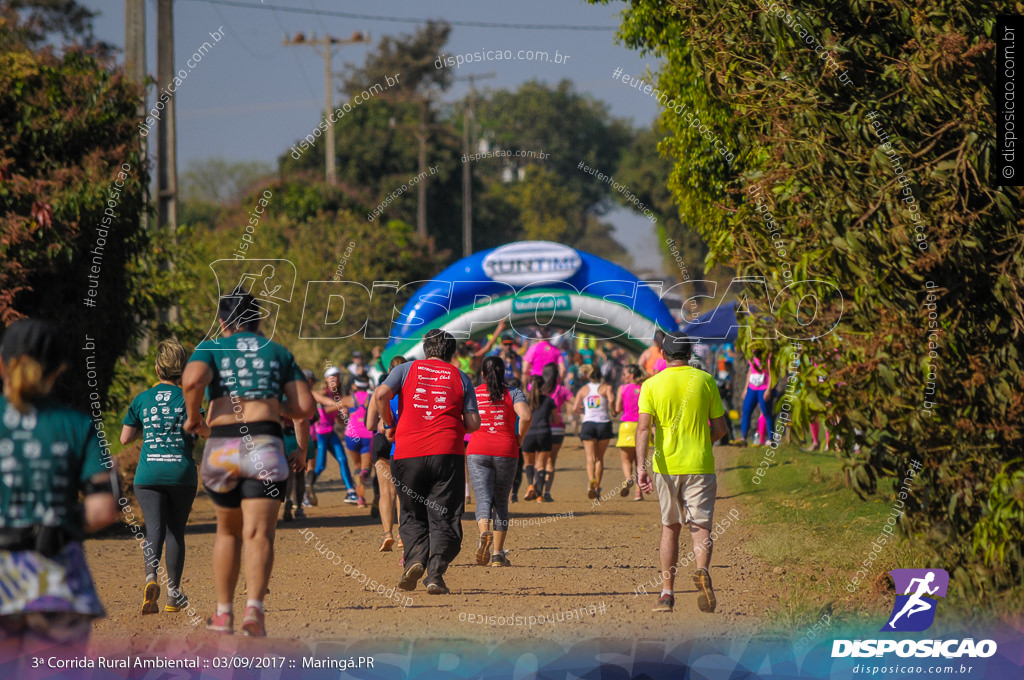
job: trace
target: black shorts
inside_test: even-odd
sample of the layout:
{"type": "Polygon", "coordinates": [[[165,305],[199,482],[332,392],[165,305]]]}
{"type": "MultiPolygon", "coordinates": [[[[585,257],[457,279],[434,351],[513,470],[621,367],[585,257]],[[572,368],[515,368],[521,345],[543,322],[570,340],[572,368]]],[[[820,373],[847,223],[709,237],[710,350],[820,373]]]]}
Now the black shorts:
{"type": "Polygon", "coordinates": [[[581,428],[579,437],[582,441],[593,440],[609,440],[613,438],[612,422],[583,422],[581,428]]]}
{"type": "Polygon", "coordinates": [[[561,446],[564,442],[565,435],[563,433],[559,434],[553,434],[551,439],[552,445],[556,445],[561,446]]]}
{"type": "Polygon", "coordinates": [[[521,450],[525,453],[533,453],[550,451],[552,447],[552,437],[549,431],[545,433],[540,433],[526,434],[522,443],[521,450]]]}
{"type": "Polygon", "coordinates": [[[286,481],[278,482],[268,482],[258,479],[246,478],[240,480],[236,487],[229,492],[221,493],[206,490],[215,506],[227,508],[239,508],[243,499],[266,498],[281,501],[285,501],[286,481]]]}
{"type": "Polygon", "coordinates": [[[391,454],[392,442],[388,441],[385,435],[379,433],[375,433],[371,443],[371,450],[374,460],[380,459],[387,460],[391,460],[391,454]]]}

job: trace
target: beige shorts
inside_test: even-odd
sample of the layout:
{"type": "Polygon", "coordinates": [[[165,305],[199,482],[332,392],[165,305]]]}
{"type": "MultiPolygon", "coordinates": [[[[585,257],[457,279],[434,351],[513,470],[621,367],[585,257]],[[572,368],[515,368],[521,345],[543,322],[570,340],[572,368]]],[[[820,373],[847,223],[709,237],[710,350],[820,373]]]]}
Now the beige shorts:
{"type": "Polygon", "coordinates": [[[661,511],[662,524],[666,526],[677,524],[688,523],[710,530],[713,525],[714,506],[717,489],[716,474],[703,474],[673,475],[654,473],[654,483],[658,494],[661,511]]]}

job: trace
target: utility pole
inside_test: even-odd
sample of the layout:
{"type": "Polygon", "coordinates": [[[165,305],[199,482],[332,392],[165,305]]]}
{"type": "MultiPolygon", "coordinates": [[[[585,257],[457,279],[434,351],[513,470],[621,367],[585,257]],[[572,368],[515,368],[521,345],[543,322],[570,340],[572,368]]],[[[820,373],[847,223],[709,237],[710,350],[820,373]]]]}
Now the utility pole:
{"type": "MultiPolygon", "coordinates": [[[[177,227],[177,185],[175,97],[174,93],[168,93],[168,98],[158,122],[157,173],[158,201],[158,219],[157,228],[171,227],[172,231],[177,227]]],[[[165,87],[172,82],[175,76],[174,65],[174,51],[173,0],[157,0],[157,95],[158,101],[165,87]]]]}
{"type": "MultiPolygon", "coordinates": [[[[468,158],[463,164],[463,256],[468,257],[473,253],[472,241],[472,204],[471,193],[472,171],[468,158]]],[[[496,72],[490,72],[485,74],[456,77],[455,80],[468,80],[470,89],[469,103],[464,112],[464,126],[463,143],[464,153],[468,156],[475,144],[475,130],[473,130],[473,137],[471,141],[471,130],[475,124],[475,79],[496,78],[496,72]]]]}
{"type": "MultiPolygon", "coordinates": [[[[128,80],[138,86],[143,92],[136,108],[136,115],[143,120],[146,115],[145,81],[146,75],[146,39],[145,16],[145,0],[125,0],[125,69],[128,80]]],[[[148,152],[147,137],[140,135],[140,156],[146,159],[148,152]]],[[[148,231],[148,211],[143,210],[140,218],[143,231],[148,231]]],[[[148,186],[144,186],[144,204],[148,206],[148,186]]]]}
{"type": "Polygon", "coordinates": [[[335,136],[334,125],[330,124],[329,117],[333,109],[333,76],[332,67],[333,45],[340,45],[371,42],[370,35],[355,31],[350,39],[345,40],[326,36],[321,39],[306,40],[304,34],[298,32],[292,40],[286,37],[283,43],[286,46],[306,45],[311,46],[322,46],[325,63],[325,115],[327,119],[325,159],[325,174],[326,182],[331,185],[336,184],[336,165],[335,136]]]}
{"type": "MultiPolygon", "coordinates": [[[[427,171],[427,141],[428,137],[427,118],[429,101],[425,96],[420,102],[420,119],[417,131],[418,145],[418,165],[419,173],[422,178],[427,171]]],[[[426,240],[427,237],[427,216],[426,203],[427,199],[426,182],[421,179],[417,185],[417,233],[426,240]]]]}

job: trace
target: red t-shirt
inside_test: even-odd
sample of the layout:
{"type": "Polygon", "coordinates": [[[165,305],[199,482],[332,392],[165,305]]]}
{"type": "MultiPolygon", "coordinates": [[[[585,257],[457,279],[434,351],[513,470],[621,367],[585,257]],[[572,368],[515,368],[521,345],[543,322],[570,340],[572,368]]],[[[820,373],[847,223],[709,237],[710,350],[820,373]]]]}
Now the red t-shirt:
{"type": "Polygon", "coordinates": [[[400,459],[433,455],[463,454],[465,429],[462,417],[465,397],[461,373],[448,362],[429,360],[412,361],[399,395],[399,414],[395,437],[396,444],[393,459],[400,459]]]}
{"type": "Polygon", "coordinates": [[[503,401],[498,403],[492,402],[486,383],[475,388],[481,422],[480,428],[472,434],[467,450],[467,454],[517,458],[519,449],[516,433],[516,417],[511,393],[506,389],[503,401]]]}

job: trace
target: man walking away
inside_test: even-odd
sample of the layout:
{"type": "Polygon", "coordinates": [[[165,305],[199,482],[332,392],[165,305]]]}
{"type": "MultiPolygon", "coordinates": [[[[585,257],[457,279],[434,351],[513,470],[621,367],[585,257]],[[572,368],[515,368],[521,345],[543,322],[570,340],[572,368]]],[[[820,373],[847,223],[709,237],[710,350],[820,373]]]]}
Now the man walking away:
{"type": "Polygon", "coordinates": [[[636,459],[640,488],[647,493],[657,486],[663,524],[660,548],[663,588],[654,612],[671,612],[674,605],[673,591],[682,523],[689,525],[697,569],[692,576],[698,593],[698,607],[703,612],[712,613],[716,605],[709,569],[712,550],[711,531],[717,485],[711,444],[726,433],[724,411],[716,383],[711,375],[688,365],[693,342],[683,334],[667,335],[662,346],[667,364],[663,371],[645,381],[641,389],[636,444],[636,459]],[[652,425],[655,429],[653,465],[654,482],[645,467],[652,425]]]}
{"type": "Polygon", "coordinates": [[[396,442],[392,465],[393,481],[400,488],[400,533],[404,546],[405,571],[398,585],[402,590],[413,590],[426,570],[425,584],[429,594],[448,594],[443,575],[460,550],[462,539],[461,518],[464,510],[465,476],[465,434],[476,431],[480,424],[476,395],[470,379],[450,363],[456,351],[456,342],[452,335],[440,329],[432,329],[423,337],[426,359],[409,362],[396,367],[374,394],[378,412],[384,422],[386,439],[396,442]],[[389,401],[398,394],[398,424],[396,428],[389,401]]]}

